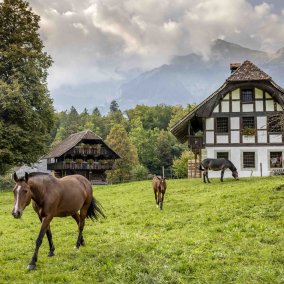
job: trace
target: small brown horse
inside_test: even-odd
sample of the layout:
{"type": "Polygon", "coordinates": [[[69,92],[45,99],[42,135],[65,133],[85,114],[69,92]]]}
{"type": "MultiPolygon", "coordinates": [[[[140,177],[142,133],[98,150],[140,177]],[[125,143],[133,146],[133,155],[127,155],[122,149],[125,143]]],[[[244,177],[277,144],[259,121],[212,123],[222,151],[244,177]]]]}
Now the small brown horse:
{"type": "Polygon", "coordinates": [[[38,215],[42,225],[36,241],[36,247],[32,258],[27,268],[31,270],[35,269],[38,256],[38,252],[45,234],[47,235],[50,250],[48,255],[53,257],[55,248],[54,247],[50,227],[50,223],[54,217],[59,217],[72,216],[78,224],[79,231],[76,244],[76,248],[79,249],[80,245],[84,245],[84,239],[82,233],[85,223],[85,218],[97,219],[100,215],[105,217],[100,204],[93,196],[91,183],[84,177],[80,175],[67,176],[59,179],[48,174],[42,173],[35,173],[25,174],[24,178],[19,179],[14,172],[14,179],[16,183],[14,190],[14,207],[11,214],[16,218],[20,218],[26,206],[32,201],[33,208],[38,215]]]}
{"type": "Polygon", "coordinates": [[[206,158],[208,159],[204,159],[200,164],[200,171],[204,171],[203,174],[203,180],[205,184],[206,182],[206,178],[209,184],[210,182],[208,176],[208,171],[210,170],[217,171],[221,170],[221,182],[223,182],[223,178],[225,170],[228,168],[231,170],[233,178],[234,177],[237,181],[238,179],[238,173],[236,168],[233,163],[230,160],[223,158],[214,159],[210,158],[206,158]]]}
{"type": "Polygon", "coordinates": [[[157,209],[159,206],[162,211],[164,197],[166,190],[166,179],[160,176],[154,176],[152,181],[154,192],[157,209]]]}

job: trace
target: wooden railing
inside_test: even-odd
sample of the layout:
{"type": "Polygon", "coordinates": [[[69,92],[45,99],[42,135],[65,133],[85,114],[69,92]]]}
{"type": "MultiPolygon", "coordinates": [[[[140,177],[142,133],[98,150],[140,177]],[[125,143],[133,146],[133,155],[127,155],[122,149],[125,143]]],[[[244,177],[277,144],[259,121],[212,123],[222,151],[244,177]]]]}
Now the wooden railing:
{"type": "Polygon", "coordinates": [[[114,162],[110,162],[102,164],[98,162],[93,162],[95,163],[90,164],[86,162],[79,163],[73,162],[56,162],[58,163],[53,163],[47,164],[47,169],[50,170],[110,170],[114,168],[115,167],[115,163],[114,162]]]}
{"type": "Polygon", "coordinates": [[[88,147],[82,147],[79,146],[75,147],[69,151],[68,150],[68,154],[75,155],[92,155],[97,156],[104,155],[108,154],[108,152],[106,148],[88,147]]]}

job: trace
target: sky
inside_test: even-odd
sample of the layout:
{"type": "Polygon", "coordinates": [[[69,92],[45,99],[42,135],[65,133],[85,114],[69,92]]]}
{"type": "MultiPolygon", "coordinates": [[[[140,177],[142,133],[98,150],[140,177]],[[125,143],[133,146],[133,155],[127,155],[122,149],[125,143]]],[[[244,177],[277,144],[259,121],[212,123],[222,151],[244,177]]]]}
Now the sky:
{"type": "Polygon", "coordinates": [[[143,71],[149,70],[169,62],[173,56],[188,54],[194,52],[203,56],[205,60],[210,56],[210,44],[218,38],[253,49],[261,50],[273,53],[284,46],[284,0],[278,0],[171,0],[50,0],[46,1],[38,0],[28,0],[34,12],[41,17],[40,28],[40,34],[48,54],[53,58],[54,62],[49,71],[48,84],[51,96],[54,100],[55,109],[59,111],[69,109],[71,105],[78,106],[79,111],[84,108],[102,107],[119,96],[119,84],[143,71]]]}

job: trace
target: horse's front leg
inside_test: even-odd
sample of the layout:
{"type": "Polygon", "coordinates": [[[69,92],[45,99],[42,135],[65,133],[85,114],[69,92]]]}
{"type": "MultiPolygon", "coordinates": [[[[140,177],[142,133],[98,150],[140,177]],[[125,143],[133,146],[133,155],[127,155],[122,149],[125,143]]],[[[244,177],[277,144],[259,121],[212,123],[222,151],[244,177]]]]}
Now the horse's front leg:
{"type": "Polygon", "coordinates": [[[207,169],[206,174],[207,182],[210,183],[211,183],[209,179],[208,174],[209,171],[207,169]]]}
{"type": "Polygon", "coordinates": [[[156,205],[157,209],[159,205],[158,197],[158,194],[156,190],[154,190],[155,200],[156,205]]]}
{"type": "Polygon", "coordinates": [[[160,210],[162,210],[164,197],[164,192],[161,192],[160,195],[160,210]]]}
{"type": "Polygon", "coordinates": [[[224,171],[226,170],[222,169],[221,172],[221,182],[223,182],[224,171]]]}
{"type": "Polygon", "coordinates": [[[204,171],[203,174],[203,180],[205,184],[206,182],[206,171],[204,171]]]}
{"type": "Polygon", "coordinates": [[[49,227],[49,225],[52,219],[52,216],[47,216],[42,219],[42,223],[40,231],[38,237],[36,241],[36,246],[33,257],[32,258],[27,268],[27,269],[32,270],[33,270],[36,268],[36,264],[38,256],[38,252],[40,247],[42,243],[42,240],[49,227]]]}
{"type": "MultiPolygon", "coordinates": [[[[50,227],[50,225],[49,225],[47,230],[46,233],[47,238],[49,243],[49,246],[50,250],[48,256],[54,256],[54,252],[55,248],[53,244],[52,235],[50,227]]],[[[41,223],[42,223],[42,219],[38,211],[37,213],[39,218],[41,223]]]]}

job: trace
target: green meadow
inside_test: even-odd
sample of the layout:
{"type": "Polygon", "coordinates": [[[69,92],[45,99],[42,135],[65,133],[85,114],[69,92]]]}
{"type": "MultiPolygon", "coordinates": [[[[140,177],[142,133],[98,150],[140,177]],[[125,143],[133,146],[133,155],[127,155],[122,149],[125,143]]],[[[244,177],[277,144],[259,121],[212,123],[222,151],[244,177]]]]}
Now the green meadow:
{"type": "Polygon", "coordinates": [[[168,187],[165,197],[164,207],[162,211],[156,208],[150,181],[135,182],[124,184],[94,187],[94,195],[103,205],[107,218],[94,222],[87,220],[84,232],[86,245],[78,251],[74,249],[77,233],[76,223],[71,217],[54,219],[51,224],[55,249],[55,257],[48,257],[48,243],[45,237],[39,253],[36,271],[27,271],[26,268],[34,251],[35,241],[41,224],[30,206],[25,210],[21,220],[14,219],[11,214],[13,203],[12,192],[0,192],[0,283],[154,283],[284,283],[284,178],[276,177],[268,178],[243,178],[238,181],[227,179],[222,183],[217,179],[212,179],[212,184],[204,184],[201,179],[168,180],[168,187]]]}

